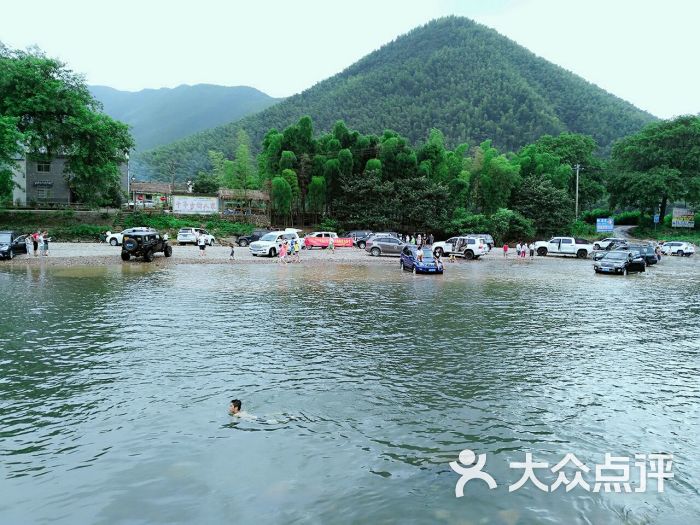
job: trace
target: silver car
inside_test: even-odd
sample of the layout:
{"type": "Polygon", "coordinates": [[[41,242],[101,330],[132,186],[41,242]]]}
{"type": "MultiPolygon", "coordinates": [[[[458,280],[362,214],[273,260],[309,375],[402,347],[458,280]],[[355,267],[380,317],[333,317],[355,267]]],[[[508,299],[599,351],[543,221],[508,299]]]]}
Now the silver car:
{"type": "Polygon", "coordinates": [[[386,236],[376,236],[371,238],[366,241],[365,251],[369,252],[372,256],[389,255],[400,255],[402,250],[406,243],[392,236],[384,235],[386,236]]]}

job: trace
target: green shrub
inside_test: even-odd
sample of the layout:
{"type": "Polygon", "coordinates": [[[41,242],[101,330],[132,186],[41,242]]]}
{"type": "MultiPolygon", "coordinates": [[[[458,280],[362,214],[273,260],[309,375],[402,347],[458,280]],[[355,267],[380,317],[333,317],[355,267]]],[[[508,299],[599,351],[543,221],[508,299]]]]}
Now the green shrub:
{"type": "Polygon", "coordinates": [[[489,218],[490,226],[487,231],[477,233],[490,233],[494,239],[495,244],[511,241],[525,241],[533,239],[535,234],[535,229],[532,221],[526,218],[519,213],[510,209],[501,208],[489,218]]]}
{"type": "Polygon", "coordinates": [[[338,231],[340,225],[338,221],[329,217],[325,217],[319,225],[319,229],[323,231],[338,231]]]}
{"type": "Polygon", "coordinates": [[[604,218],[611,217],[613,214],[609,209],[597,208],[592,210],[588,210],[581,213],[579,222],[580,221],[590,224],[595,225],[598,218],[604,218]]]}
{"type": "Polygon", "coordinates": [[[636,210],[637,211],[628,211],[622,212],[613,216],[616,225],[639,225],[642,216],[640,211],[636,210]]]}

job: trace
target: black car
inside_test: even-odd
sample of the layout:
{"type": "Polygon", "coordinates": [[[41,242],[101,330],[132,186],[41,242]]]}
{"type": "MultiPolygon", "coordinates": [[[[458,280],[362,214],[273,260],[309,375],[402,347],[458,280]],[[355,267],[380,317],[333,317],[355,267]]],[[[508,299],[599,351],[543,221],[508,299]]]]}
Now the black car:
{"type": "Polygon", "coordinates": [[[238,237],[237,244],[241,247],[245,247],[254,242],[258,240],[267,233],[271,230],[260,230],[254,230],[252,234],[238,237]]]}
{"type": "Polygon", "coordinates": [[[27,235],[19,235],[14,231],[0,231],[0,258],[5,259],[12,259],[16,255],[20,253],[27,253],[26,239],[27,235]]]}
{"type": "Polygon", "coordinates": [[[372,235],[372,231],[368,230],[353,230],[355,231],[344,232],[341,237],[353,239],[353,244],[361,248],[364,248],[367,238],[372,235]]]}
{"type": "Polygon", "coordinates": [[[633,250],[629,251],[618,250],[618,251],[607,252],[602,258],[594,262],[593,266],[595,273],[627,274],[631,272],[645,272],[646,264],[644,260],[639,253],[633,250]]]}
{"type": "Polygon", "coordinates": [[[165,257],[172,257],[172,246],[170,246],[167,239],[167,235],[162,235],[154,229],[147,231],[139,231],[124,235],[122,244],[121,259],[126,262],[132,257],[141,257],[148,262],[152,262],[156,253],[160,252],[164,253],[165,257]]]}
{"type": "Polygon", "coordinates": [[[638,251],[642,257],[645,261],[647,266],[649,266],[657,263],[658,259],[656,255],[654,247],[650,245],[633,245],[629,244],[626,249],[632,251],[638,251]]]}

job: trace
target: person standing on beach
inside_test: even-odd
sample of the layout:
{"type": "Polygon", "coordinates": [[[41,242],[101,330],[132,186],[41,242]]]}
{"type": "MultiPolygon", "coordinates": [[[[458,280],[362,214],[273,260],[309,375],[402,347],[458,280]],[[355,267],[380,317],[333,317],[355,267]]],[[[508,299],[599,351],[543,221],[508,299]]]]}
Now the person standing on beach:
{"type": "Polygon", "coordinates": [[[520,257],[521,251],[521,246],[520,242],[518,242],[515,248],[516,258],[520,257]]]}
{"type": "Polygon", "coordinates": [[[32,241],[34,258],[38,256],[38,254],[39,245],[38,241],[40,233],[37,229],[37,231],[31,235],[32,241]]]}
{"type": "Polygon", "coordinates": [[[301,242],[301,241],[298,237],[294,242],[294,262],[300,263],[301,242]]]}
{"type": "Polygon", "coordinates": [[[535,252],[535,248],[534,241],[529,244],[529,249],[531,259],[533,257],[534,257],[535,252]]]}
{"type": "Polygon", "coordinates": [[[420,233],[417,236],[416,242],[419,249],[422,248],[422,237],[420,233]]]}
{"type": "Polygon", "coordinates": [[[197,239],[197,243],[199,247],[200,253],[200,257],[205,256],[206,244],[206,238],[201,233],[197,239]]]}
{"type": "Polygon", "coordinates": [[[428,237],[428,243],[431,247],[433,245],[434,241],[434,236],[431,232],[428,237]]]}
{"type": "Polygon", "coordinates": [[[504,243],[503,250],[504,257],[507,257],[508,253],[509,247],[507,243],[504,243]]]}
{"type": "Polygon", "coordinates": [[[331,252],[334,252],[334,239],[333,237],[329,237],[329,244],[328,246],[331,252]]]}
{"type": "Polygon", "coordinates": [[[235,260],[235,243],[232,242],[231,244],[230,259],[231,260],[235,260]]]}

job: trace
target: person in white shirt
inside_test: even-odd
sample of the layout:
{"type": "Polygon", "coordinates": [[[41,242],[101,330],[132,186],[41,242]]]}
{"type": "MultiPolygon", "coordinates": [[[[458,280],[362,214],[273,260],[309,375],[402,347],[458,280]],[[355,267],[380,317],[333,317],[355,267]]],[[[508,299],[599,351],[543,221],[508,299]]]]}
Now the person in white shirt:
{"type": "Polygon", "coordinates": [[[529,245],[529,253],[530,257],[534,257],[535,251],[535,247],[534,242],[531,242],[529,245]]]}
{"type": "Polygon", "coordinates": [[[200,256],[204,256],[205,255],[206,245],[206,239],[204,235],[200,234],[197,240],[197,243],[199,247],[200,252],[200,256]]]}
{"type": "Polygon", "coordinates": [[[521,253],[521,244],[518,242],[516,245],[516,257],[520,257],[521,253]]]}

